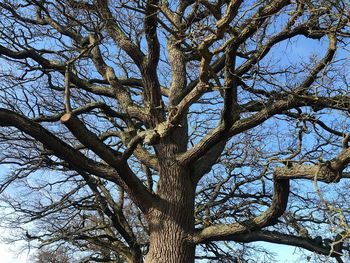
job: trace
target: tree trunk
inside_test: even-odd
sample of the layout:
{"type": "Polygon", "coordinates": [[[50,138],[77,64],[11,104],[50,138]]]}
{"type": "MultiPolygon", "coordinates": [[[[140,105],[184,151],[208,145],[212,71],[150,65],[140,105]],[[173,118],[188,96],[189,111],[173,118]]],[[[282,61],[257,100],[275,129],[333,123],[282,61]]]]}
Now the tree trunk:
{"type": "Polygon", "coordinates": [[[161,198],[157,206],[152,209],[147,216],[149,224],[150,234],[150,244],[149,251],[146,257],[146,263],[189,263],[194,262],[195,254],[195,246],[191,241],[190,236],[194,229],[194,187],[188,169],[179,165],[175,159],[175,154],[178,150],[175,144],[158,147],[158,153],[160,157],[160,176],[158,184],[157,192],[161,198]]]}

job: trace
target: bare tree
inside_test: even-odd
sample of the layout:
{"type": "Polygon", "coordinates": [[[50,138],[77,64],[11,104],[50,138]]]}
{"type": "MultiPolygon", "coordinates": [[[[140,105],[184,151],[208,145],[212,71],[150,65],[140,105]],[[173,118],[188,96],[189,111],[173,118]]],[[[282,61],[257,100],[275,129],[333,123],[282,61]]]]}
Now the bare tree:
{"type": "Polygon", "coordinates": [[[86,262],[194,262],[196,258],[221,262],[240,262],[247,259],[270,262],[268,252],[249,243],[259,241],[286,244],[341,261],[346,257],[349,234],[348,177],[347,167],[350,161],[349,134],[349,115],[350,101],[347,75],[350,7],[350,1],[283,0],[229,1],[85,0],[2,0],[0,4],[0,58],[1,62],[0,117],[1,162],[11,170],[1,177],[1,191],[5,191],[2,200],[15,213],[2,218],[11,227],[21,227],[23,240],[38,241],[39,246],[65,243],[79,250],[86,262]]]}
{"type": "Polygon", "coordinates": [[[40,263],[69,263],[71,262],[68,255],[67,254],[63,248],[61,248],[59,249],[54,251],[46,250],[39,250],[35,256],[32,258],[36,261],[33,262],[40,263]]]}

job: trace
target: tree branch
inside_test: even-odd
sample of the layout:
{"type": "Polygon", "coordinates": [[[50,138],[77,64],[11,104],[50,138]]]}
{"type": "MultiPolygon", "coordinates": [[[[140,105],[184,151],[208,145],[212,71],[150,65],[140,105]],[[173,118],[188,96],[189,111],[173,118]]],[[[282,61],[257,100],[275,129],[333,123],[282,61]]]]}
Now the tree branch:
{"type": "Polygon", "coordinates": [[[305,179],[312,180],[316,179],[323,182],[328,183],[336,182],[343,178],[350,178],[350,176],[347,172],[343,174],[343,171],[350,162],[350,150],[348,147],[347,149],[343,149],[339,155],[331,160],[316,164],[317,165],[296,164],[292,164],[291,167],[277,167],[274,173],[276,178],[283,179],[305,179]]]}
{"type": "Polygon", "coordinates": [[[314,239],[305,237],[302,237],[285,234],[275,231],[253,231],[253,232],[242,234],[240,234],[233,236],[228,240],[245,243],[261,241],[269,242],[279,244],[289,245],[302,248],[320,254],[328,256],[335,257],[339,256],[339,252],[332,252],[331,246],[328,246],[321,244],[314,239]]]}
{"type": "Polygon", "coordinates": [[[197,244],[201,243],[205,243],[209,241],[228,240],[235,236],[235,235],[247,233],[254,230],[258,230],[268,226],[273,225],[277,223],[277,219],[283,214],[287,206],[289,193],[289,180],[282,180],[275,178],[274,181],[274,192],[272,202],[269,208],[263,213],[255,218],[249,219],[245,221],[226,225],[213,225],[205,228],[194,233],[193,237],[193,241],[197,244]]]}
{"type": "Polygon", "coordinates": [[[127,192],[131,195],[142,211],[146,212],[145,211],[150,208],[154,200],[154,197],[132,171],[125,160],[122,159],[120,153],[116,152],[107,146],[102,142],[99,139],[95,134],[88,130],[85,126],[77,117],[70,113],[67,113],[61,117],[61,121],[72,133],[81,143],[90,149],[94,152],[107,163],[113,167],[118,173],[118,174],[125,184],[127,192]]]}

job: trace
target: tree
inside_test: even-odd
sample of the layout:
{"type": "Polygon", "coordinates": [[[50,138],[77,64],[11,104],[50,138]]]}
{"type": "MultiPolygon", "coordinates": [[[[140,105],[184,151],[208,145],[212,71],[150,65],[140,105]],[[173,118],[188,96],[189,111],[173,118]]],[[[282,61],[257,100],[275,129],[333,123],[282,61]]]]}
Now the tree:
{"type": "Polygon", "coordinates": [[[37,254],[35,255],[34,259],[36,263],[69,263],[70,261],[69,257],[65,251],[62,248],[55,251],[43,250],[39,250],[37,254]]]}
{"type": "Polygon", "coordinates": [[[12,168],[2,180],[1,190],[16,185],[17,195],[2,198],[18,215],[3,219],[11,225],[21,225],[24,239],[45,245],[63,242],[82,251],[86,261],[168,262],[193,262],[197,258],[229,263],[252,258],[265,251],[247,243],[258,241],[287,244],[341,261],[345,258],[349,229],[347,166],[350,161],[349,136],[349,115],[350,101],[347,75],[350,7],[349,1],[292,1],[286,0],[236,1],[167,1],[147,0],[141,1],[5,0],[0,2],[0,53],[2,62],[0,107],[1,145],[1,162],[12,168]],[[317,54],[297,52],[291,48],[310,47],[317,46],[317,54]]]}

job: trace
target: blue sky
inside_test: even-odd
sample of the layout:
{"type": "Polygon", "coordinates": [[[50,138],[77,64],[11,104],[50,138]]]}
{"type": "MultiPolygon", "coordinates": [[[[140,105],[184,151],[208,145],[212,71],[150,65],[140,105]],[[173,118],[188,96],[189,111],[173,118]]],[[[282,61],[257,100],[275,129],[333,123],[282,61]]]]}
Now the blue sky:
{"type": "MultiPolygon", "coordinates": [[[[269,56],[273,56],[277,54],[281,57],[281,63],[288,63],[292,60],[299,60],[301,57],[305,61],[307,57],[311,54],[317,54],[321,57],[324,53],[325,46],[325,41],[311,40],[306,41],[304,37],[300,37],[290,42],[285,42],[280,45],[279,49],[276,49],[276,53],[272,52],[269,56]]],[[[276,259],[278,259],[277,263],[278,262],[285,263],[289,263],[300,262],[300,253],[293,247],[283,245],[271,244],[263,242],[256,242],[269,249],[273,252],[277,254],[276,259]]],[[[0,244],[0,263],[25,263],[30,262],[28,252],[19,253],[18,250],[20,250],[20,244],[12,245],[0,244]]],[[[5,171],[0,165],[0,175],[5,171]]],[[[4,231],[0,234],[0,238],[4,235],[4,231]]]]}

